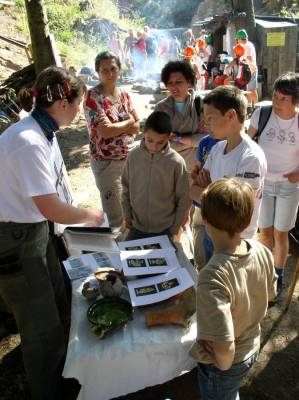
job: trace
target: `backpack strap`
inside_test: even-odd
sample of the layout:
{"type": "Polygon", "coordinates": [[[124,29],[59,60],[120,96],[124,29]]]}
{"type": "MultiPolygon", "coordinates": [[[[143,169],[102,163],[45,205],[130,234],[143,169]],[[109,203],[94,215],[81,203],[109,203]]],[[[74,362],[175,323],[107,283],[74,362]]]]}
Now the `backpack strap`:
{"type": "Polygon", "coordinates": [[[270,106],[263,106],[260,108],[260,112],[258,124],[258,129],[255,136],[254,136],[253,140],[257,142],[269,119],[272,111],[272,105],[268,105],[270,106]]]}
{"type": "Polygon", "coordinates": [[[200,95],[196,95],[194,99],[194,103],[197,115],[200,120],[200,118],[202,113],[202,109],[203,105],[202,104],[202,100],[200,95]]]}

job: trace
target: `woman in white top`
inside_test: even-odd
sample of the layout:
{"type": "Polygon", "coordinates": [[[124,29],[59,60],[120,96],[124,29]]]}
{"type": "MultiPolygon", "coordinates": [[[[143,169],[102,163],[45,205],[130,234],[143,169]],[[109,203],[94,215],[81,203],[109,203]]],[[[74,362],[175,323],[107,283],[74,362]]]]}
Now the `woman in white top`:
{"type": "Polygon", "coordinates": [[[36,104],[30,115],[8,128],[0,137],[0,296],[14,315],[21,336],[24,364],[30,388],[32,399],[39,400],[61,399],[59,380],[67,343],[63,323],[67,317],[65,291],[62,273],[49,231],[48,221],[65,224],[86,223],[97,226],[103,222],[103,212],[93,209],[80,209],[62,201],[58,195],[61,178],[55,162],[59,149],[55,135],[60,126],[69,125],[77,114],[85,92],[84,83],[61,68],[49,67],[40,73],[32,90],[24,91],[20,99],[24,108],[31,109],[33,96],[36,104]]]}
{"type": "MultiPolygon", "coordinates": [[[[273,250],[276,270],[278,277],[278,294],[282,288],[283,274],[289,248],[288,233],[295,225],[299,199],[299,125],[297,108],[299,100],[299,74],[290,72],[280,76],[274,83],[273,104],[271,115],[259,138],[258,142],[264,151],[268,165],[262,202],[259,224],[261,242],[273,250]]],[[[257,134],[260,109],[257,109],[252,116],[248,133],[252,138],[257,134]]]]}

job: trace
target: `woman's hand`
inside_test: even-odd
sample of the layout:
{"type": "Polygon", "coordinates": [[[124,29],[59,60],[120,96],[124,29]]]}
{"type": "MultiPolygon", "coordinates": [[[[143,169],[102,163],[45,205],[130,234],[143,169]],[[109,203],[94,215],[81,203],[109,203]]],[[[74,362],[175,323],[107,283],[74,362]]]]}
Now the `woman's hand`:
{"type": "Polygon", "coordinates": [[[125,226],[127,229],[131,229],[133,225],[132,224],[132,218],[130,217],[126,217],[124,221],[125,222],[125,226]]]}
{"type": "Polygon", "coordinates": [[[104,213],[103,211],[91,208],[88,208],[86,209],[87,213],[87,220],[86,222],[91,225],[89,226],[95,227],[99,227],[104,221],[104,213]]]}

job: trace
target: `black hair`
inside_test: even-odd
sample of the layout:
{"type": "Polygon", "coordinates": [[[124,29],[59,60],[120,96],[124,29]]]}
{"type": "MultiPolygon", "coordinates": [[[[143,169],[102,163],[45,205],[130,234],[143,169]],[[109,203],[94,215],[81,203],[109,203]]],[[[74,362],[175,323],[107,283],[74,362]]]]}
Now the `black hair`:
{"type": "Polygon", "coordinates": [[[119,57],[113,53],[108,51],[105,51],[98,54],[95,59],[95,71],[98,72],[100,67],[101,61],[106,60],[115,60],[117,65],[120,70],[121,68],[121,63],[119,57]]]}
{"type": "Polygon", "coordinates": [[[292,96],[292,100],[293,104],[295,104],[299,102],[299,74],[294,72],[288,72],[283,74],[276,79],[274,83],[274,88],[273,86],[274,91],[278,91],[285,95],[287,95],[292,96]]]}
{"type": "Polygon", "coordinates": [[[223,115],[230,109],[234,109],[236,112],[240,123],[244,123],[246,117],[247,107],[247,101],[241,90],[236,87],[232,86],[219,86],[214,89],[208,94],[204,97],[203,102],[204,104],[211,105],[220,111],[223,115]]]}
{"type": "Polygon", "coordinates": [[[166,134],[170,135],[172,131],[172,127],[171,120],[168,114],[162,111],[153,111],[155,112],[151,113],[145,122],[144,131],[145,132],[148,130],[152,130],[159,134],[166,134]]]}
{"type": "Polygon", "coordinates": [[[195,73],[193,69],[190,65],[190,64],[185,61],[169,61],[163,68],[161,72],[161,80],[164,84],[166,87],[170,77],[170,74],[178,72],[182,74],[192,87],[195,86],[196,82],[196,78],[195,73]]]}

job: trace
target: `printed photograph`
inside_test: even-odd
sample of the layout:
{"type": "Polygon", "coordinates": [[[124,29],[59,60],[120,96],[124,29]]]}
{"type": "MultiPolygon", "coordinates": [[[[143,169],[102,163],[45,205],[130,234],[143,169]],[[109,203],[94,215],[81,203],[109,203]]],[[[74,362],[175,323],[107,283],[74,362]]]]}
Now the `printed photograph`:
{"type": "Polygon", "coordinates": [[[148,258],[148,262],[149,266],[167,266],[167,262],[165,258],[160,257],[158,258],[148,258]]]}
{"type": "Polygon", "coordinates": [[[173,279],[159,283],[157,284],[159,292],[171,289],[177,286],[179,286],[179,282],[178,282],[177,278],[175,278],[173,279]]]}
{"type": "Polygon", "coordinates": [[[127,263],[128,267],[146,267],[146,263],[145,259],[127,259],[127,263]]]}
{"type": "Polygon", "coordinates": [[[154,244],[149,244],[143,245],[143,249],[145,250],[150,249],[161,249],[161,247],[160,243],[152,243],[154,244]]]}
{"type": "Polygon", "coordinates": [[[157,290],[155,285],[148,285],[150,286],[146,286],[133,289],[135,290],[135,292],[136,296],[140,296],[151,295],[157,293],[157,290]]]}
{"type": "Polygon", "coordinates": [[[129,251],[138,250],[142,250],[141,246],[131,246],[129,247],[125,247],[125,250],[129,251]]]}

